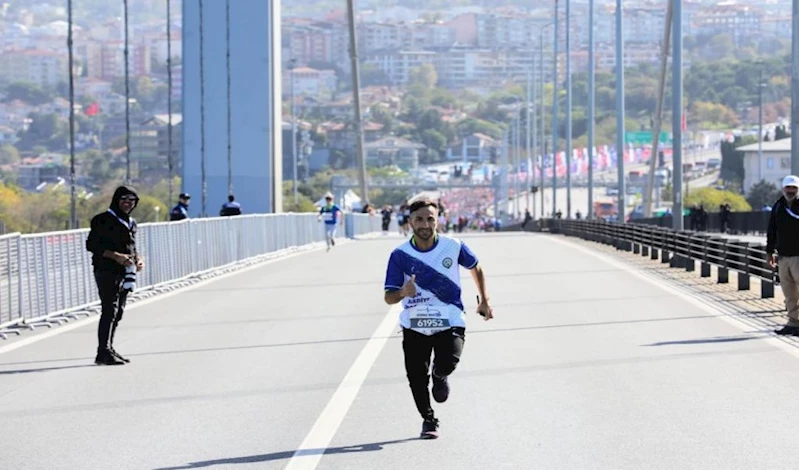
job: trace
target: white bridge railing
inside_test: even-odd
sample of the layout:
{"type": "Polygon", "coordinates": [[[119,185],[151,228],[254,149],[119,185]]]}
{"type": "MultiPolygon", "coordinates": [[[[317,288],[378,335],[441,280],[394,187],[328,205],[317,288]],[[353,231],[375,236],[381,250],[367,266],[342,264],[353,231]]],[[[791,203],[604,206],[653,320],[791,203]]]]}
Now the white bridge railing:
{"type": "MultiPolygon", "coordinates": [[[[188,220],[184,221],[140,224],[137,236],[137,249],[144,257],[146,268],[138,275],[136,292],[146,292],[154,287],[194,276],[200,273],[284,250],[300,248],[325,239],[324,229],[316,214],[263,214],[188,220]]],[[[91,254],[84,248],[89,229],[34,234],[11,234],[0,236],[0,337],[16,332],[15,327],[51,326],[76,315],[92,313],[84,310],[97,305],[99,300],[93,274],[91,254]]],[[[345,230],[339,234],[351,238],[381,231],[380,217],[361,214],[345,214],[345,230]]]]}

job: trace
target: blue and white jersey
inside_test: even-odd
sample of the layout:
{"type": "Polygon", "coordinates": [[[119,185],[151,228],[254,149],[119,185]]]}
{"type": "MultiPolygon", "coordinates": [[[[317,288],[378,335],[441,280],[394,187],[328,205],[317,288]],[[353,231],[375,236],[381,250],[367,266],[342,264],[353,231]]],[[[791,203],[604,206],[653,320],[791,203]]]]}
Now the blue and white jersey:
{"type": "Polygon", "coordinates": [[[334,205],[320,207],[320,214],[323,218],[325,224],[336,224],[338,215],[340,214],[340,209],[337,205],[333,204],[334,205]]]}
{"type": "Polygon", "coordinates": [[[478,260],[472,252],[461,240],[438,234],[433,247],[426,251],[422,251],[413,243],[413,238],[394,250],[389,259],[384,287],[388,291],[398,290],[414,274],[417,293],[415,297],[402,299],[403,310],[400,316],[400,326],[430,335],[455,327],[465,327],[465,316],[464,307],[461,299],[460,266],[471,269],[477,266],[478,260]]]}

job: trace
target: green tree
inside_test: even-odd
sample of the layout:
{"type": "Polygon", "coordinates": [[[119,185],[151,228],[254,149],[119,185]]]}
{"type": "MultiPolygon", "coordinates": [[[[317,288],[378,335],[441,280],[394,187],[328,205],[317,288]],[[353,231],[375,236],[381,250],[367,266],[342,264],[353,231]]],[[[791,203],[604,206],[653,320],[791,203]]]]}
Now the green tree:
{"type": "Polygon", "coordinates": [[[751,187],[746,199],[750,206],[758,210],[765,205],[772,205],[781,197],[782,193],[773,183],[761,180],[751,187]]]}
{"type": "Polygon", "coordinates": [[[20,155],[18,150],[12,145],[7,144],[0,146],[0,165],[17,164],[20,162],[20,155]]]}
{"type": "Polygon", "coordinates": [[[8,85],[5,90],[6,94],[4,102],[8,102],[16,100],[20,100],[26,103],[36,106],[48,103],[55,97],[54,93],[51,91],[43,89],[31,83],[25,82],[16,82],[8,85]]]}
{"type": "Polygon", "coordinates": [[[744,197],[731,191],[719,190],[712,188],[707,187],[689,191],[685,199],[685,207],[702,204],[707,211],[716,212],[721,204],[730,204],[732,210],[740,212],[747,211],[751,211],[751,206],[744,197]]]}

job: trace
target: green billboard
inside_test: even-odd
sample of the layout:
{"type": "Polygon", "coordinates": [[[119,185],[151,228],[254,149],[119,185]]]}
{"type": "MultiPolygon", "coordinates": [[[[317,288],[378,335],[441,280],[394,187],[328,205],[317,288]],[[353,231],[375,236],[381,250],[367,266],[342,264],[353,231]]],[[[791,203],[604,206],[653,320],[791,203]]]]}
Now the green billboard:
{"type": "MultiPolygon", "coordinates": [[[[625,132],[625,144],[635,144],[639,145],[646,144],[650,144],[651,146],[653,135],[652,131],[633,131],[631,132],[625,132]]],[[[659,141],[665,144],[671,142],[670,133],[662,131],[660,135],[659,141]]]]}

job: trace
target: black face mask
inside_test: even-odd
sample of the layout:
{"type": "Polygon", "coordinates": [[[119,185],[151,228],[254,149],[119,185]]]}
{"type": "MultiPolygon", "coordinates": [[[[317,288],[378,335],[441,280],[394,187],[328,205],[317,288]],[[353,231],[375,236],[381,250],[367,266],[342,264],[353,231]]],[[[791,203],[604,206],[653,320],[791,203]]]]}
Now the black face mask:
{"type": "Polygon", "coordinates": [[[794,201],[797,195],[797,191],[785,191],[784,194],[787,200],[791,201],[792,202],[794,201]]]}

